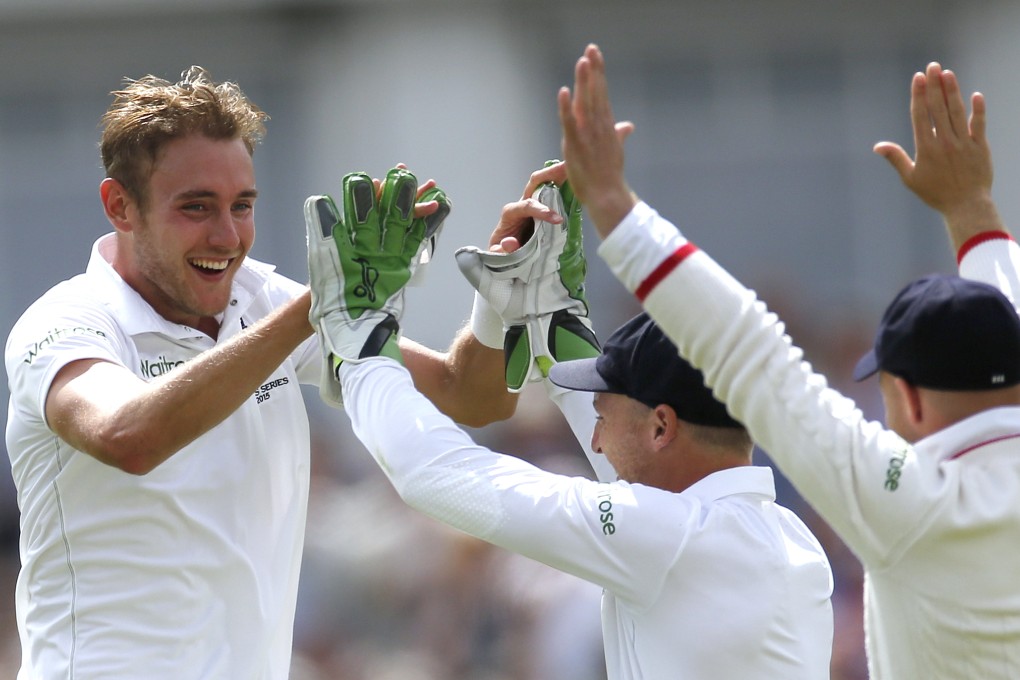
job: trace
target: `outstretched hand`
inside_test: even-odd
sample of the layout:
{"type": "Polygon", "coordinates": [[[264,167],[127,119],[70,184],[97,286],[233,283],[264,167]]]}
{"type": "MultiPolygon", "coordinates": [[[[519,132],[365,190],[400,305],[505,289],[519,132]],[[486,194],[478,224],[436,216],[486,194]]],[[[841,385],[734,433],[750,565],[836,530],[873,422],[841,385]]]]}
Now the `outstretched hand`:
{"type": "Polygon", "coordinates": [[[459,268],[481,298],[504,323],[505,382],[511,392],[519,392],[528,382],[543,380],[552,364],[558,361],[595,356],[599,353],[599,346],[590,322],[584,284],[587,267],[584,255],[580,205],[567,181],[564,163],[549,160],[543,169],[532,174],[525,188],[525,197],[504,206],[499,223],[492,234],[487,252],[470,245],[459,249],[454,254],[459,268]]]}
{"type": "Polygon", "coordinates": [[[385,180],[374,179],[362,172],[350,173],[343,178],[340,206],[328,195],[309,196],[304,206],[311,298],[309,321],[318,334],[323,352],[324,367],[320,393],[327,402],[339,405],[342,399],[333,367],[343,361],[357,361],[376,356],[387,356],[398,361],[402,359],[398,344],[405,287],[428,258],[423,257],[433,246],[451,205],[444,192],[431,181],[418,188],[416,177],[401,164],[389,171],[385,180]]]}
{"type": "Polygon", "coordinates": [[[575,84],[573,93],[565,86],[558,92],[558,105],[563,134],[563,151],[569,181],[578,198],[587,210],[601,237],[607,236],[632,209],[638,200],[627,184],[624,175],[623,140],[635,129],[632,123],[615,121],[610,104],[603,56],[597,45],[589,44],[575,66],[575,84]]]}
{"type": "Polygon", "coordinates": [[[915,74],[912,81],[910,110],[914,136],[915,154],[913,160],[899,144],[887,141],[876,143],[874,151],[888,160],[907,187],[929,206],[941,213],[957,248],[971,236],[984,231],[1003,229],[991,197],[993,169],[990,149],[986,137],[986,107],[983,95],[975,92],[971,97],[971,113],[969,119],[955,74],[932,61],[924,73],[915,74]]]}
{"type": "Polygon", "coordinates": [[[534,231],[536,221],[543,221],[559,225],[563,219],[560,214],[533,196],[539,186],[551,183],[561,187],[566,181],[567,175],[564,162],[560,161],[548,165],[532,173],[519,200],[505,205],[502,210],[499,221],[490,236],[488,247],[489,252],[508,254],[517,250],[530,239],[534,231]]]}

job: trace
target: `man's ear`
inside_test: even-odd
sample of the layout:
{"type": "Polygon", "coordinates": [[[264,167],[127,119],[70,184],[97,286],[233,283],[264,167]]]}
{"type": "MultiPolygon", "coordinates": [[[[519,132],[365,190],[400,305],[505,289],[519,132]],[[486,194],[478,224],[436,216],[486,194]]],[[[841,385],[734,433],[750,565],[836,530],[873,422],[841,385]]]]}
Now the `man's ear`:
{"type": "Polygon", "coordinates": [[[918,388],[912,385],[905,380],[897,376],[893,376],[893,384],[902,401],[903,411],[907,417],[910,424],[915,427],[921,424],[925,415],[923,404],[918,388]]]}
{"type": "Polygon", "coordinates": [[[656,450],[660,450],[668,445],[677,437],[679,424],[676,414],[673,408],[665,404],[661,404],[652,409],[651,417],[654,429],[653,440],[653,446],[656,450]]]}
{"type": "Polygon", "coordinates": [[[132,221],[129,216],[129,208],[135,203],[127,190],[119,181],[108,177],[103,180],[100,185],[100,197],[106,216],[115,229],[119,232],[127,232],[133,229],[132,221]]]}

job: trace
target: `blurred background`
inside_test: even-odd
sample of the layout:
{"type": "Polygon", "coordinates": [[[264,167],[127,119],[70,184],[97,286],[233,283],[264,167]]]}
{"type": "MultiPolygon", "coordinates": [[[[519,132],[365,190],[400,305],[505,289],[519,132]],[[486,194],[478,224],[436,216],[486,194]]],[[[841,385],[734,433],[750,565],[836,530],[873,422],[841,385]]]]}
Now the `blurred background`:
{"type": "MultiPolygon", "coordinates": [[[[881,417],[876,384],[852,385],[848,371],[867,345],[883,306],[905,282],[923,273],[955,269],[940,219],[902,187],[893,170],[870,150],[877,140],[891,139],[913,151],[908,109],[910,76],[934,59],[957,72],[965,92],[983,91],[989,102],[989,136],[996,155],[996,197],[1007,224],[1017,224],[1020,194],[1008,190],[1020,177],[1015,119],[1020,107],[1013,69],[1020,56],[1020,3],[991,0],[703,0],[416,0],[0,0],[0,329],[4,338],[23,309],[51,285],[84,269],[92,242],[109,229],[99,204],[98,121],[123,79],[151,73],[174,81],[191,64],[203,65],[218,80],[234,80],[272,117],[267,138],[256,153],[258,237],[252,254],[297,280],[306,280],[302,202],[308,194],[335,192],[344,173],[360,169],[379,177],[397,161],[441,183],[455,203],[426,285],[411,292],[404,333],[426,344],[443,349],[469,315],[471,290],[455,268],[452,253],[460,245],[484,245],[503,204],[518,197],[530,172],[560,154],[555,90],[572,82],[573,65],[588,41],[604,49],[616,116],[637,124],[626,150],[631,187],[778,310],[809,360],[874,418],[881,417]]],[[[307,391],[314,431],[314,477],[295,643],[295,680],[595,680],[603,676],[598,590],[589,584],[457,534],[403,507],[351,434],[344,416],[321,406],[315,389],[307,391]]],[[[569,474],[591,475],[568,429],[540,390],[529,392],[512,420],[471,432],[480,442],[569,474]]],[[[861,567],[780,476],[780,500],[806,517],[827,548],[836,576],[833,679],[866,678],[861,625],[861,567]]],[[[20,654],[12,616],[19,516],[9,472],[0,469],[0,678],[14,678],[20,654]]],[[[595,239],[589,235],[589,292],[596,329],[603,338],[638,309],[594,253],[595,239]]]]}

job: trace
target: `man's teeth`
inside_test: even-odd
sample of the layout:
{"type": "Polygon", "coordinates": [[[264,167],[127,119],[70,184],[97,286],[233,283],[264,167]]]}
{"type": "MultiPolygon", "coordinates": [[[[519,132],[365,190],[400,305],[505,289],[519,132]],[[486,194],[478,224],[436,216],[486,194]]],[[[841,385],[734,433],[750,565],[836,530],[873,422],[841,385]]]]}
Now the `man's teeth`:
{"type": "Polygon", "coordinates": [[[204,269],[216,270],[218,271],[226,269],[229,265],[229,261],[223,260],[191,259],[190,263],[194,266],[204,269]]]}

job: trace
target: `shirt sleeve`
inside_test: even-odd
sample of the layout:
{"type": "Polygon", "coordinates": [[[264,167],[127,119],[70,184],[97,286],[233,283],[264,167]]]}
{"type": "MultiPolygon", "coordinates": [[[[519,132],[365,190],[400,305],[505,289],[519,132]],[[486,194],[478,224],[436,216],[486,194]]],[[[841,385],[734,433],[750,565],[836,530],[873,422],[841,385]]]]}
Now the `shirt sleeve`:
{"type": "Polygon", "coordinates": [[[591,447],[596,415],[592,401],[592,393],[569,390],[555,385],[549,379],[544,381],[549,399],[559,408],[588,460],[598,480],[604,482],[617,481],[618,475],[605,456],[595,453],[591,447]]]}
{"type": "Polygon", "coordinates": [[[45,402],[52,381],[61,368],[74,361],[86,359],[97,359],[125,366],[129,350],[118,325],[102,306],[80,300],[73,302],[52,301],[37,302],[19,319],[8,338],[5,350],[5,362],[10,386],[12,407],[21,410],[31,420],[45,422],[45,402]]]}
{"type": "Polygon", "coordinates": [[[989,232],[977,236],[964,244],[959,253],[959,273],[961,277],[984,282],[999,288],[1017,308],[1020,297],[1020,246],[1005,232],[989,232]]]}
{"type": "Polygon", "coordinates": [[[703,371],[708,384],[796,487],[864,561],[874,566],[896,559],[918,530],[936,500],[938,473],[934,461],[921,461],[911,446],[879,423],[866,421],[854,402],[828,387],[824,376],[815,373],[786,333],[783,325],[759,299],[646,204],[640,203],[601,245],[598,251],[625,286],[641,299],[645,308],[679,348],[683,356],[703,371]]]}
{"type": "Polygon", "coordinates": [[[406,503],[425,514],[473,536],[541,562],[594,583],[641,607],[653,601],[677,555],[696,511],[695,501],[649,487],[620,483],[608,484],[546,472],[517,457],[494,452],[473,442],[470,437],[415,390],[407,369],[388,359],[372,359],[357,364],[343,363],[340,373],[346,409],[354,430],[406,503]]]}

